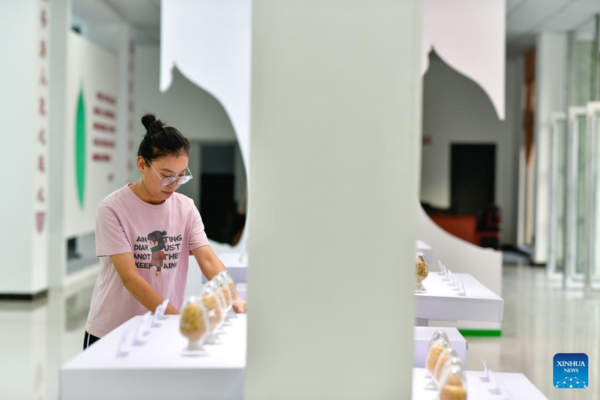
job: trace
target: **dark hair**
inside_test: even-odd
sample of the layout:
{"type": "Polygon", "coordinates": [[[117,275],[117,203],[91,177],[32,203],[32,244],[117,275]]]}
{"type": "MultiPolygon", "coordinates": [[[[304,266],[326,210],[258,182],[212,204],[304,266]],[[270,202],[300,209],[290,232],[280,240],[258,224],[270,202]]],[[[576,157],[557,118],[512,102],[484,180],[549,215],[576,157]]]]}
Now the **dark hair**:
{"type": "Polygon", "coordinates": [[[149,113],[143,116],[141,121],[147,131],[139,146],[138,151],[138,156],[145,158],[147,162],[164,157],[172,156],[176,157],[184,154],[189,156],[190,146],[189,140],[182,135],[176,128],[167,126],[161,121],[156,119],[154,115],[149,113]]]}
{"type": "Polygon", "coordinates": [[[165,242],[164,238],[167,234],[167,232],[165,231],[154,231],[147,235],[148,240],[153,241],[158,243],[160,247],[165,247],[165,242]]]}

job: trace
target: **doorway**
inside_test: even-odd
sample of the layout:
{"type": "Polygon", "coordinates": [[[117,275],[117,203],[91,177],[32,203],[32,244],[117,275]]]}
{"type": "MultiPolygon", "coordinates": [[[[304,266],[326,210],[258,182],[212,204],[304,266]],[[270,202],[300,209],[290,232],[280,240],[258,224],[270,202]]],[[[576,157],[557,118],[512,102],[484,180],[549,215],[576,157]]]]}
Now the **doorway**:
{"type": "Polygon", "coordinates": [[[245,223],[245,206],[246,180],[240,150],[237,144],[202,144],[201,149],[199,199],[200,210],[207,236],[214,241],[235,245],[239,239],[245,223]]]}
{"type": "Polygon", "coordinates": [[[496,144],[451,144],[451,187],[450,187],[452,207],[458,215],[478,215],[485,207],[494,202],[495,197],[496,144]]]}

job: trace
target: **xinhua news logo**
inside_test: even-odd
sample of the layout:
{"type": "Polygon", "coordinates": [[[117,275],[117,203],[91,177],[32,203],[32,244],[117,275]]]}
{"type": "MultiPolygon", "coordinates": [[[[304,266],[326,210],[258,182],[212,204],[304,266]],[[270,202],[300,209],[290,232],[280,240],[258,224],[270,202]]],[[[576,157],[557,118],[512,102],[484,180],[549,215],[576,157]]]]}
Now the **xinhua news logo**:
{"type": "Polygon", "coordinates": [[[588,355],[581,353],[559,353],[554,356],[554,387],[560,389],[584,389],[589,386],[588,375],[588,355]]]}

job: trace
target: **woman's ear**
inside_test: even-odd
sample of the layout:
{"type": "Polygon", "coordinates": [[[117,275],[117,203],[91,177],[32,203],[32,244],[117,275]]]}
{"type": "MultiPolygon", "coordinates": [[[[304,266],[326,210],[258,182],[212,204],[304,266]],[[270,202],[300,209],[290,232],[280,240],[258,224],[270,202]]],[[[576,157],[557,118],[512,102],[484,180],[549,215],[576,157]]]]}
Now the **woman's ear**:
{"type": "Polygon", "coordinates": [[[146,161],[142,156],[138,156],[137,161],[137,167],[139,172],[143,174],[145,171],[146,165],[146,161]]]}

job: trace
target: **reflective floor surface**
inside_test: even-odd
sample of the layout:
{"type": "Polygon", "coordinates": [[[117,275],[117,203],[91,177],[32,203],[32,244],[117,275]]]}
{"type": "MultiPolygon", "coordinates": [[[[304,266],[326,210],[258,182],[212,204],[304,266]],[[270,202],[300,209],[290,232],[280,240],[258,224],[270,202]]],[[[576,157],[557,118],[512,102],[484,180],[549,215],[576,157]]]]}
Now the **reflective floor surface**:
{"type": "MultiPolygon", "coordinates": [[[[505,300],[505,317],[502,336],[495,338],[478,338],[468,337],[469,347],[467,369],[480,369],[480,359],[484,358],[491,370],[523,373],[551,400],[600,399],[600,370],[597,365],[600,361],[600,295],[583,296],[580,292],[564,292],[561,284],[547,279],[543,268],[507,265],[504,269],[503,296],[505,300]],[[576,390],[554,389],[552,375],[554,354],[567,352],[586,353],[590,358],[590,388],[576,390]]],[[[59,367],[81,351],[85,325],[94,281],[88,281],[67,290],[51,290],[47,298],[32,302],[0,301],[0,399],[15,400],[57,400],[59,391],[59,367]]]]}
{"type": "Polygon", "coordinates": [[[544,268],[524,266],[512,266],[504,265],[503,297],[505,301],[504,320],[502,326],[502,336],[497,338],[467,338],[469,346],[467,369],[481,369],[481,358],[485,359],[489,368],[495,371],[523,373],[545,395],[551,400],[600,399],[600,370],[597,365],[600,361],[600,295],[593,294],[586,297],[579,291],[563,291],[562,282],[548,279],[544,268]],[[554,389],[553,384],[553,356],[558,353],[586,353],[589,358],[589,387],[585,389],[554,389]]]}

